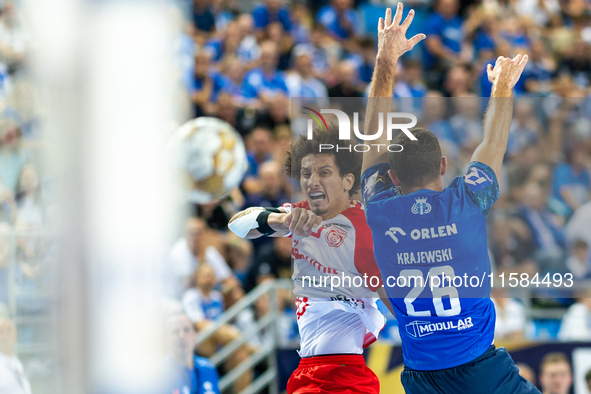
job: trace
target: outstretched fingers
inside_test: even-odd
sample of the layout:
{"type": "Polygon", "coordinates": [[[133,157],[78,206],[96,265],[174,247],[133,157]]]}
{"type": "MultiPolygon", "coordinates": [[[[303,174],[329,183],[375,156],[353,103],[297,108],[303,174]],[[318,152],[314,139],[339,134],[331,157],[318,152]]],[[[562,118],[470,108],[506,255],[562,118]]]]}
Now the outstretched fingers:
{"type": "Polygon", "coordinates": [[[378,32],[382,32],[384,28],[384,19],[381,17],[380,16],[378,23],[378,32]]]}
{"type": "Polygon", "coordinates": [[[414,10],[411,9],[403,22],[401,26],[403,33],[407,33],[406,32],[411,23],[414,18],[415,13],[414,10]]]}
{"type": "Polygon", "coordinates": [[[391,8],[387,8],[386,11],[385,18],[384,23],[385,21],[384,27],[387,28],[391,25],[392,21],[392,12],[391,8]]]}
{"type": "Polygon", "coordinates": [[[520,67],[522,71],[526,65],[528,61],[528,54],[524,55],[518,64],[520,67]]]}
{"type": "Polygon", "coordinates": [[[415,45],[426,38],[426,35],[422,33],[421,33],[412,37],[409,41],[410,49],[414,48],[415,45]]]}
{"type": "Polygon", "coordinates": [[[397,6],[396,13],[395,12],[393,23],[395,27],[399,26],[401,22],[402,18],[403,10],[403,6],[402,2],[399,2],[397,6]]]}

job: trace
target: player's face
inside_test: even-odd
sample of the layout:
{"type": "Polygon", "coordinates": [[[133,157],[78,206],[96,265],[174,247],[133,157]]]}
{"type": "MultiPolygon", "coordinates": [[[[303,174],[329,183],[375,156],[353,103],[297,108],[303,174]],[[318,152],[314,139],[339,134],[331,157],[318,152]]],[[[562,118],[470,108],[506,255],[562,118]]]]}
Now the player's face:
{"type": "Polygon", "coordinates": [[[179,315],[170,318],[167,325],[167,343],[170,353],[176,356],[183,357],[190,355],[193,351],[195,344],[196,334],[192,325],[188,318],[183,315],[179,315]]]}
{"type": "Polygon", "coordinates": [[[341,212],[348,203],[349,197],[348,191],[352,188],[353,176],[350,174],[344,177],[340,175],[333,156],[325,154],[311,154],[304,157],[301,163],[300,184],[312,211],[316,214],[325,216],[335,215],[341,212]]]}
{"type": "Polygon", "coordinates": [[[540,380],[545,393],[558,394],[566,394],[568,393],[572,383],[572,376],[569,365],[564,362],[559,362],[546,365],[543,369],[540,380]]]}

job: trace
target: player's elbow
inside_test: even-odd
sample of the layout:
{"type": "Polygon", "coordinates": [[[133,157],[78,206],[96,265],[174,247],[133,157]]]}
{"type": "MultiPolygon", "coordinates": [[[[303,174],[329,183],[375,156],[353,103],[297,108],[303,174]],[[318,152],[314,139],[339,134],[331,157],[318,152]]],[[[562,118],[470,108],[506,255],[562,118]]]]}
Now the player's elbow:
{"type": "Polygon", "coordinates": [[[493,137],[485,138],[485,139],[481,145],[482,149],[489,153],[493,154],[502,155],[504,156],[507,150],[507,139],[505,138],[493,137]]]}

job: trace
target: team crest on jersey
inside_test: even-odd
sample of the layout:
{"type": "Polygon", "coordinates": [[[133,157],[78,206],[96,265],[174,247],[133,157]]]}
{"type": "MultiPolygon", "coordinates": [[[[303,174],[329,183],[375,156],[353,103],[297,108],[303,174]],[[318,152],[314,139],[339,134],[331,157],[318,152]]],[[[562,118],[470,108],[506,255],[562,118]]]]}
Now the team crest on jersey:
{"type": "Polygon", "coordinates": [[[415,205],[414,203],[411,209],[411,210],[413,214],[421,214],[421,215],[429,213],[431,210],[431,205],[425,201],[428,199],[425,196],[424,198],[418,197],[420,198],[415,198],[415,205]]]}
{"type": "Polygon", "coordinates": [[[337,226],[333,226],[326,234],[325,238],[327,243],[330,247],[339,247],[343,242],[347,235],[347,231],[342,228],[337,226]]]}

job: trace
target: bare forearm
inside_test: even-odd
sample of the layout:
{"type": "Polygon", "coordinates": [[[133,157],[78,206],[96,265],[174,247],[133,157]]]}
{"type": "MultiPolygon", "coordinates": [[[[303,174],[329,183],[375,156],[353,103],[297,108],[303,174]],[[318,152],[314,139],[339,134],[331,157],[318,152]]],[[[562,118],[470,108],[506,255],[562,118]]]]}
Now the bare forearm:
{"type": "Polygon", "coordinates": [[[503,159],[507,146],[508,137],[512,119],[513,106],[512,87],[505,85],[498,85],[494,84],[493,88],[484,120],[484,136],[483,141],[477,148],[473,155],[472,160],[481,162],[490,166],[499,178],[501,170],[503,159]]]}
{"type": "Polygon", "coordinates": [[[388,59],[383,57],[378,54],[376,61],[376,65],[372,79],[365,119],[364,129],[366,134],[373,134],[377,132],[380,127],[380,117],[382,117],[382,132],[378,139],[371,142],[378,146],[371,146],[370,150],[364,153],[362,169],[362,173],[368,168],[378,163],[387,161],[387,151],[383,147],[379,152],[377,147],[389,144],[386,131],[384,132],[386,121],[385,115],[391,109],[391,100],[395,76],[395,71],[397,63],[397,59],[388,59]]]}

